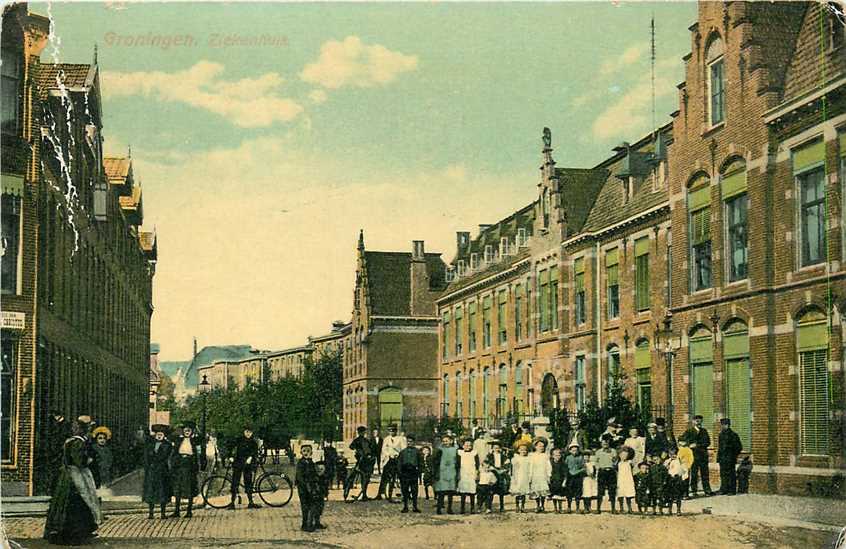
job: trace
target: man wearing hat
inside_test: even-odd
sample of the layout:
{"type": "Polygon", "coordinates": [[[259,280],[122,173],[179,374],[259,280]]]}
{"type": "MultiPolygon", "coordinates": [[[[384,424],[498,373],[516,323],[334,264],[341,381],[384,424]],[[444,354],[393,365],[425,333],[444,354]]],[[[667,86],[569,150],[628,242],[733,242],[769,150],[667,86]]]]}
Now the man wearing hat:
{"type": "Polygon", "coordinates": [[[253,474],[258,464],[259,456],[259,449],[257,441],[253,436],[252,425],[245,425],[242,436],[238,437],[231,447],[229,460],[232,465],[231,500],[227,509],[235,510],[235,501],[239,491],[239,485],[242,477],[249,503],[248,508],[253,509],[261,507],[253,501],[253,474]]]}
{"type": "Polygon", "coordinates": [[[657,425],[654,421],[647,424],[647,432],[644,443],[645,451],[645,455],[648,456],[661,455],[661,453],[668,450],[666,443],[666,439],[658,435],[657,425]]]}
{"type": "Polygon", "coordinates": [[[528,448],[532,448],[533,438],[531,431],[531,425],[528,421],[524,421],[521,425],[521,433],[517,436],[512,444],[512,449],[516,452],[519,447],[524,444],[528,444],[528,448]]]}
{"type": "Polygon", "coordinates": [[[173,448],[171,443],[166,439],[168,425],[156,424],[151,427],[154,437],[146,441],[144,451],[144,477],[142,501],[148,503],[148,519],[154,519],[154,505],[160,505],[160,518],[165,519],[165,508],[172,495],[169,473],[169,462],[173,448]]]}
{"type": "Polygon", "coordinates": [[[171,462],[171,477],[175,500],[175,509],[171,517],[180,518],[180,507],[181,499],[187,499],[187,510],[184,517],[191,518],[193,508],[193,498],[199,493],[199,489],[197,476],[200,468],[205,468],[205,456],[202,451],[200,438],[195,436],[196,424],[192,421],[185,421],[182,425],[182,434],[175,439],[171,462]]]}
{"type": "Polygon", "coordinates": [[[401,450],[406,447],[406,438],[397,434],[397,426],[392,424],[389,428],[389,435],[383,439],[380,460],[382,473],[379,488],[376,499],[380,500],[385,496],[387,490],[387,499],[391,500],[394,486],[397,480],[398,470],[397,459],[401,450]]]}
{"type": "Polygon", "coordinates": [[[570,421],[571,428],[569,434],[567,447],[568,448],[574,444],[583,452],[589,449],[589,439],[587,431],[582,423],[578,419],[577,417],[572,417],[570,421]]]}
{"type": "Polygon", "coordinates": [[[345,500],[356,477],[355,471],[360,472],[362,485],[361,490],[361,501],[368,501],[367,489],[377,458],[376,450],[373,442],[366,437],[367,429],[364,425],[357,428],[358,435],[350,444],[350,449],[354,451],[356,460],[353,474],[349,475],[344,491],[345,500]]]}
{"type": "Polygon", "coordinates": [[[708,432],[703,426],[703,416],[697,415],[694,417],[692,426],[683,435],[687,441],[694,455],[694,462],[693,467],[690,472],[690,485],[691,495],[695,495],[697,490],[699,476],[701,475],[703,491],[707,496],[713,495],[709,481],[708,458],[708,448],[710,445],[710,438],[708,432]]]}
{"type": "Polygon", "coordinates": [[[731,429],[731,423],[729,417],[720,419],[721,431],[718,438],[718,444],[717,461],[719,465],[721,485],[720,490],[720,495],[736,495],[736,469],[737,459],[742,449],[742,443],[737,433],[731,429]]]}
{"type": "Polygon", "coordinates": [[[317,506],[318,500],[322,500],[322,493],[316,467],[312,459],[312,445],[305,444],[300,447],[301,457],[297,463],[295,480],[302,511],[302,519],[301,530],[308,532],[314,532],[319,522],[317,514],[317,506]]]}
{"type": "Polygon", "coordinates": [[[665,442],[667,450],[674,447],[677,448],[678,446],[676,439],[672,432],[666,430],[666,419],[662,417],[658,417],[655,421],[657,429],[658,436],[662,438],[665,442]]]}

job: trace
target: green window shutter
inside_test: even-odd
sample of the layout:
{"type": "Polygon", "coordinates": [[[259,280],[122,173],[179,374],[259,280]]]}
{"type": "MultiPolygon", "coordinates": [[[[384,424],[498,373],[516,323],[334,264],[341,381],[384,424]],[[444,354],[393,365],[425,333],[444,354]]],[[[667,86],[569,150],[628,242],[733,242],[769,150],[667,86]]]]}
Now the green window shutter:
{"type": "Polygon", "coordinates": [[[737,171],[727,175],[722,179],[721,184],[722,196],[724,200],[743,193],[747,191],[747,175],[745,171],[737,171]]]}
{"type": "Polygon", "coordinates": [[[499,293],[499,303],[502,304],[506,304],[507,302],[507,291],[502,289],[499,293]]]}
{"type": "Polygon", "coordinates": [[[732,428],[737,432],[746,451],[751,451],[751,385],[749,361],[745,358],[726,360],[726,404],[727,416],[732,422],[732,428]]]}
{"type": "Polygon", "coordinates": [[[744,331],[742,332],[728,333],[723,336],[723,355],[725,359],[731,359],[747,357],[749,356],[749,341],[748,332],[744,331]]]}
{"type": "Polygon", "coordinates": [[[821,139],[814,142],[792,151],[793,169],[795,173],[809,168],[824,162],[825,158],[825,143],[821,139]]]}
{"type": "Polygon", "coordinates": [[[712,362],[713,360],[713,347],[711,337],[704,338],[695,338],[690,340],[689,349],[689,359],[691,363],[712,362]]]}
{"type": "Polygon", "coordinates": [[[643,368],[651,368],[651,352],[648,342],[644,342],[637,345],[634,358],[635,368],[639,370],[643,368]]]}
{"type": "Polygon", "coordinates": [[[710,428],[713,421],[713,364],[709,363],[696,364],[693,368],[693,389],[694,401],[693,405],[694,415],[699,415],[703,416],[703,422],[706,428],[710,428]]]}
{"type": "Polygon", "coordinates": [[[640,368],[636,370],[636,376],[638,384],[649,383],[651,382],[651,367],[646,367],[644,368],[640,368]]]}
{"type": "Polygon", "coordinates": [[[455,310],[455,319],[458,320],[459,320],[463,318],[463,312],[461,307],[457,307],[455,310]]]}
{"type": "Polygon", "coordinates": [[[619,260],[619,248],[614,248],[606,252],[605,261],[606,267],[610,267],[618,264],[619,260]]]}
{"type": "Polygon", "coordinates": [[[707,185],[694,191],[689,191],[688,196],[688,210],[692,212],[710,205],[710,186],[707,185]]]}
{"type": "Polygon", "coordinates": [[[650,303],[650,295],[649,293],[650,287],[648,254],[645,254],[636,258],[635,291],[636,310],[641,311],[649,309],[650,303]]]}
{"type": "Polygon", "coordinates": [[[820,321],[804,324],[801,323],[797,328],[796,341],[797,350],[800,352],[821,349],[826,349],[828,346],[828,330],[827,323],[823,320],[821,323],[820,321]]]}
{"type": "Polygon", "coordinates": [[[827,367],[827,351],[823,349],[801,352],[799,356],[800,368],[800,402],[801,424],[801,453],[807,455],[827,455],[829,451],[829,373],[827,367]]]}
{"type": "Polygon", "coordinates": [[[487,296],[483,298],[483,309],[490,309],[491,305],[491,296],[487,296]]]}
{"type": "Polygon", "coordinates": [[[619,285],[619,270],[618,265],[615,264],[608,267],[606,273],[608,287],[609,286],[619,285]]]}
{"type": "Polygon", "coordinates": [[[710,208],[706,207],[698,210],[690,214],[690,228],[692,244],[695,245],[701,244],[710,240],[710,208]]]}
{"type": "Polygon", "coordinates": [[[638,257],[649,253],[649,237],[644,237],[636,240],[634,245],[635,257],[638,257]]]}
{"type": "Polygon", "coordinates": [[[559,276],[559,272],[558,267],[551,267],[549,271],[550,282],[555,285],[558,281],[559,276]]]}
{"type": "Polygon", "coordinates": [[[578,274],[586,272],[585,271],[585,262],[584,257],[581,257],[574,260],[574,273],[578,274]]]}
{"type": "Polygon", "coordinates": [[[581,273],[576,275],[575,280],[575,289],[576,293],[582,292],[585,288],[584,283],[584,275],[585,274],[581,273]]]}

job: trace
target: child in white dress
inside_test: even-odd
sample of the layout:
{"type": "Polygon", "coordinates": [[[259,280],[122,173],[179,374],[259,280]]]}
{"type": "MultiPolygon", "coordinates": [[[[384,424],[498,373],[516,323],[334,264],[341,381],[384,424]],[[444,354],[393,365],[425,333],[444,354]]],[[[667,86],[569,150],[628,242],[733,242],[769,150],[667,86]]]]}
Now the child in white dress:
{"type": "Polygon", "coordinates": [[[525,503],[526,497],[530,492],[530,486],[531,464],[528,454],[529,447],[527,443],[521,443],[518,447],[517,452],[511,460],[512,472],[511,476],[510,493],[515,496],[515,501],[517,512],[525,512],[525,503]]]}
{"type": "Polygon", "coordinates": [[[542,437],[535,440],[534,445],[534,452],[529,456],[530,462],[530,474],[529,491],[532,497],[536,502],[536,513],[541,513],[545,512],[544,506],[545,500],[549,492],[549,482],[552,471],[552,468],[549,456],[546,450],[546,439],[542,437]]]}
{"type": "Polygon", "coordinates": [[[585,464],[586,472],[582,482],[582,497],[584,504],[583,514],[589,514],[591,510],[591,501],[598,496],[598,485],[596,475],[596,457],[592,453],[585,464]]]}
{"type": "Polygon", "coordinates": [[[475,500],[477,488],[477,482],[479,478],[479,457],[473,449],[473,441],[468,439],[463,442],[463,449],[458,451],[458,457],[460,462],[459,475],[457,490],[461,497],[461,513],[465,514],[465,507],[468,496],[470,501],[470,513],[475,513],[475,500]]]}
{"type": "Polygon", "coordinates": [[[619,452],[620,459],[617,465],[617,495],[620,512],[623,510],[623,501],[625,500],[629,514],[633,514],[632,505],[632,501],[636,493],[633,473],[634,463],[632,459],[635,452],[632,448],[623,445],[619,452]]]}

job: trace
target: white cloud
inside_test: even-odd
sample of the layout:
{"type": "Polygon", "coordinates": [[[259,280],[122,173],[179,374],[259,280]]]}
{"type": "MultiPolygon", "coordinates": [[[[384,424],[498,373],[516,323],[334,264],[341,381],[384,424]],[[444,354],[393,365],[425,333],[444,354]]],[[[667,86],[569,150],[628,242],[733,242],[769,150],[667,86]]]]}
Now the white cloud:
{"type": "Polygon", "coordinates": [[[613,59],[609,59],[602,64],[600,68],[600,76],[609,76],[627,68],[631,68],[631,66],[641,59],[646,52],[648,48],[646,44],[641,43],[629,47],[619,56],[613,59]]]}
{"type": "Polygon", "coordinates": [[[118,72],[105,71],[102,75],[102,87],[105,97],[125,97],[137,95],[152,97],[164,102],[184,103],[220,115],[239,127],[249,128],[270,126],[277,122],[288,122],[303,112],[303,107],[295,101],[279,94],[284,81],[278,73],[266,73],[256,78],[245,78],[238,80],[223,79],[224,65],[203,59],[187,70],[169,73],[160,71],[118,72]]]}
{"type": "Polygon", "coordinates": [[[366,88],[387,84],[395,80],[399,74],[416,70],[418,62],[417,56],[408,55],[390,50],[379,44],[366,45],[357,36],[348,36],[342,41],[331,40],[322,45],[319,58],[314,62],[306,65],[300,75],[303,81],[330,89],[337,89],[347,86],[366,88]]]}
{"type": "MultiPolygon", "coordinates": [[[[592,129],[594,136],[600,139],[607,139],[622,136],[632,139],[638,137],[640,133],[648,130],[651,124],[651,117],[652,85],[648,74],[646,78],[642,79],[630,90],[617,100],[611,103],[596,119],[593,124],[592,129]]],[[[656,78],[655,86],[656,92],[656,100],[671,93],[674,87],[668,78],[656,78]]],[[[665,119],[662,114],[661,120],[665,119]]]]}
{"type": "Polygon", "coordinates": [[[309,92],[309,97],[314,104],[319,104],[324,103],[327,99],[327,94],[324,90],[320,89],[316,89],[309,92]]]}

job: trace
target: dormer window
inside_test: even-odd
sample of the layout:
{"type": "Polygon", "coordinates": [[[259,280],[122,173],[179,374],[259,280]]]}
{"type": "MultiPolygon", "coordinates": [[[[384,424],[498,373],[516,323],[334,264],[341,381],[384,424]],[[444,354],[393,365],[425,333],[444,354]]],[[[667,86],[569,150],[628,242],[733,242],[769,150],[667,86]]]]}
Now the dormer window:
{"type": "Polygon", "coordinates": [[[706,52],[706,58],[708,81],[708,95],[709,101],[708,116],[709,126],[713,127],[723,122],[725,118],[725,105],[724,46],[722,41],[718,36],[711,40],[706,52]]]}
{"type": "Polygon", "coordinates": [[[499,253],[500,251],[500,258],[505,258],[509,253],[509,242],[507,237],[502,237],[500,240],[499,253]]]}
{"type": "Polygon", "coordinates": [[[458,260],[457,265],[457,269],[458,275],[459,277],[464,276],[465,272],[465,264],[464,260],[458,260]]]}
{"type": "Polygon", "coordinates": [[[492,263],[494,259],[493,245],[486,245],[485,248],[484,255],[484,259],[485,263],[492,263]]]}
{"type": "Polygon", "coordinates": [[[517,231],[516,242],[516,246],[519,248],[524,247],[527,243],[527,234],[525,228],[518,228],[517,231]]]}
{"type": "Polygon", "coordinates": [[[479,254],[477,253],[471,253],[470,258],[470,267],[471,271],[476,271],[479,267],[479,254]]]}
{"type": "Polygon", "coordinates": [[[455,279],[455,272],[452,267],[448,268],[445,274],[445,279],[447,283],[453,282],[455,279]]]}

